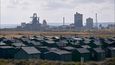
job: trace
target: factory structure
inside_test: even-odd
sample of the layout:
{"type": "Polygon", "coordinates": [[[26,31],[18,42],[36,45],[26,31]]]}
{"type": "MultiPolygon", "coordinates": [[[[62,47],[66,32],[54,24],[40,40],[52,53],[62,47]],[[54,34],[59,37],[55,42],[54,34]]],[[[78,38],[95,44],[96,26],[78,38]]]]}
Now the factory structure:
{"type": "MultiPolygon", "coordinates": [[[[86,25],[83,25],[83,14],[81,14],[77,12],[74,14],[74,23],[67,25],[65,25],[66,21],[65,17],[63,17],[63,22],[62,20],[63,24],[60,26],[50,26],[48,25],[46,20],[43,20],[43,23],[40,23],[39,16],[38,18],[37,13],[34,13],[32,17],[31,16],[32,20],[30,23],[21,23],[21,26],[17,26],[17,29],[25,30],[36,31],[76,31],[87,30],[91,30],[96,28],[97,27],[99,26],[96,26],[95,28],[93,20],[94,19],[90,17],[86,19],[86,25]]],[[[97,14],[96,16],[96,21],[97,19],[97,14]]],[[[96,22],[95,26],[97,24],[97,20],[96,22]]]]}
{"type": "Polygon", "coordinates": [[[90,18],[90,17],[86,19],[86,28],[89,29],[93,29],[93,18],[90,18]]]}
{"type": "Polygon", "coordinates": [[[77,13],[77,11],[75,15],[74,13],[74,24],[75,28],[79,29],[83,28],[83,14],[77,13]]]}
{"type": "Polygon", "coordinates": [[[86,19],[86,24],[87,25],[83,26],[83,14],[81,14],[77,12],[76,13],[75,15],[74,13],[74,25],[75,29],[80,30],[84,30],[85,29],[89,30],[94,29],[94,25],[93,18],[90,17],[86,19]]]}
{"type": "Polygon", "coordinates": [[[48,27],[46,20],[43,20],[43,24],[40,23],[39,18],[37,15],[37,13],[34,13],[32,17],[29,18],[32,18],[32,22],[28,23],[23,22],[25,23],[21,23],[21,26],[17,26],[17,28],[25,30],[30,30],[35,31],[46,30],[44,29],[48,27]]]}

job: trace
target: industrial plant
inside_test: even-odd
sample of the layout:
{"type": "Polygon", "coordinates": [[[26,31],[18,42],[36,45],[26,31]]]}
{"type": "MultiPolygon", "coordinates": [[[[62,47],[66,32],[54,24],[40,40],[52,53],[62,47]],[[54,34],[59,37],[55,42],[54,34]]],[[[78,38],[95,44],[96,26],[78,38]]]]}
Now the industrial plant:
{"type": "Polygon", "coordinates": [[[16,30],[31,31],[81,31],[94,30],[101,29],[114,28],[115,26],[115,25],[108,25],[108,27],[105,27],[100,24],[98,24],[97,15],[96,13],[95,20],[96,18],[95,23],[93,19],[93,18],[90,17],[86,19],[86,23],[87,24],[83,25],[84,21],[83,23],[83,14],[81,14],[77,12],[74,14],[74,23],[68,24],[70,25],[65,25],[65,23],[67,23],[64,16],[63,19],[62,17],[63,21],[62,20],[63,24],[59,26],[53,26],[46,24],[49,23],[45,20],[42,21],[42,23],[40,23],[39,18],[37,15],[37,13],[33,13],[33,16],[29,18],[32,18],[32,21],[29,23],[24,23],[26,22],[21,23],[21,26],[17,26],[16,30]]]}
{"type": "Polygon", "coordinates": [[[28,23],[23,22],[25,23],[21,23],[21,26],[17,26],[18,29],[27,30],[31,30],[36,31],[45,30],[48,26],[46,20],[43,20],[43,24],[42,25],[39,21],[39,16],[38,18],[37,13],[34,13],[32,17],[29,18],[32,18],[32,22],[28,23]]]}
{"type": "Polygon", "coordinates": [[[34,13],[32,17],[30,18],[32,18],[32,22],[28,23],[23,22],[25,23],[21,23],[21,26],[17,26],[17,29],[25,30],[36,31],[57,31],[55,30],[60,31],[58,30],[62,31],[66,30],[66,31],[70,30],[74,30],[79,31],[83,30],[87,28],[88,29],[94,29],[93,23],[94,25],[93,20],[92,18],[88,18],[87,21],[86,26],[83,26],[83,15],[79,13],[76,12],[76,14],[74,14],[74,23],[69,25],[65,25],[65,21],[66,23],[65,18],[64,16],[63,19],[63,24],[60,26],[56,27],[52,27],[49,25],[48,25],[46,20],[43,20],[43,23],[40,23],[39,20],[39,16],[38,18],[37,13],[34,13]]]}

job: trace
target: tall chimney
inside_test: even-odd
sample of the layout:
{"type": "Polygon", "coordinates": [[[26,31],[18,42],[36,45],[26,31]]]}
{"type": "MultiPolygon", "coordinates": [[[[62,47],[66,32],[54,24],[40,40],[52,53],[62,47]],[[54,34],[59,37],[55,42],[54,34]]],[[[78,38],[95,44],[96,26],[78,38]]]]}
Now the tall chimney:
{"type": "Polygon", "coordinates": [[[97,14],[97,12],[95,16],[96,18],[96,27],[98,30],[98,23],[97,14]]]}
{"type": "Polygon", "coordinates": [[[63,17],[63,27],[65,24],[65,17],[63,17]]]}

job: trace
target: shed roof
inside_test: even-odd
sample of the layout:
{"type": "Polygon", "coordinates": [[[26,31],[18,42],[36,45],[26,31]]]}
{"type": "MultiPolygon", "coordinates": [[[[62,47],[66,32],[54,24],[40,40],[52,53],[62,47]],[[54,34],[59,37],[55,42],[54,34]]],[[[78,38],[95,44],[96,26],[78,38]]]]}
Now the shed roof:
{"type": "Polygon", "coordinates": [[[112,44],[113,42],[114,41],[110,41],[106,39],[105,42],[108,44],[112,44]]]}
{"type": "Polygon", "coordinates": [[[48,49],[50,47],[44,46],[40,46],[37,48],[47,48],[48,49]]]}
{"type": "Polygon", "coordinates": [[[81,38],[73,38],[74,40],[78,40],[78,41],[83,39],[81,38]]]}
{"type": "Polygon", "coordinates": [[[0,42],[0,45],[6,45],[6,43],[2,42],[0,42]]]}
{"type": "Polygon", "coordinates": [[[34,47],[22,47],[23,50],[29,54],[31,54],[42,53],[34,47]]]}
{"type": "Polygon", "coordinates": [[[65,54],[72,54],[70,52],[63,50],[59,50],[55,51],[50,51],[60,55],[65,54]]]}
{"type": "Polygon", "coordinates": [[[99,52],[97,53],[104,52],[104,50],[100,48],[94,48],[94,51],[99,52]]]}
{"type": "Polygon", "coordinates": [[[69,46],[65,47],[64,48],[64,49],[71,50],[75,50],[76,48],[69,46]]]}
{"type": "Polygon", "coordinates": [[[57,51],[53,51],[53,52],[61,55],[64,54],[72,54],[69,52],[64,50],[61,50],[57,51]]]}
{"type": "Polygon", "coordinates": [[[51,48],[48,53],[52,52],[60,55],[65,54],[71,54],[71,52],[63,50],[61,50],[57,48],[51,48]]]}
{"type": "Polygon", "coordinates": [[[87,48],[92,48],[88,45],[83,45],[80,47],[87,48]]]}
{"type": "Polygon", "coordinates": [[[99,45],[101,45],[101,42],[99,41],[94,41],[94,44],[99,45]]]}
{"type": "Polygon", "coordinates": [[[14,48],[11,46],[0,46],[0,48],[6,49],[10,48],[14,48]]]}
{"type": "Polygon", "coordinates": [[[51,44],[55,43],[55,42],[51,40],[48,40],[44,42],[51,44]]]}
{"type": "Polygon", "coordinates": [[[87,44],[90,43],[91,40],[89,39],[85,39],[84,42],[85,43],[87,44]]]}
{"type": "Polygon", "coordinates": [[[31,44],[36,45],[41,45],[41,43],[39,42],[31,41],[31,44]]]}
{"type": "Polygon", "coordinates": [[[38,40],[41,41],[39,40],[44,40],[43,37],[39,37],[35,39],[38,40]]]}
{"type": "Polygon", "coordinates": [[[19,46],[27,46],[25,44],[21,43],[13,43],[13,45],[18,47],[19,46]]]}
{"type": "Polygon", "coordinates": [[[114,50],[115,52],[115,47],[109,47],[110,50],[114,50]]]}
{"type": "Polygon", "coordinates": [[[84,48],[77,48],[77,51],[81,53],[90,53],[88,49],[84,48]]]}
{"type": "Polygon", "coordinates": [[[68,43],[67,40],[60,40],[59,43],[66,43],[67,44],[68,43]]]}

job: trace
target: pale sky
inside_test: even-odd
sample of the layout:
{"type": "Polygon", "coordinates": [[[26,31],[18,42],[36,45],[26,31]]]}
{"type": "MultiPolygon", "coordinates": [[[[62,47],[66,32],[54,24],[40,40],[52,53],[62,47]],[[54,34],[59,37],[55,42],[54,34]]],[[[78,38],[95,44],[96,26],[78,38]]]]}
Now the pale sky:
{"type": "Polygon", "coordinates": [[[0,23],[3,24],[20,24],[21,22],[25,22],[27,23],[31,21],[30,17],[34,14],[32,13],[37,13],[40,18],[40,22],[42,22],[43,19],[46,19],[48,23],[62,23],[62,18],[65,17],[66,21],[66,23],[73,23],[74,21],[74,14],[77,12],[81,13],[82,15],[83,13],[83,18],[84,24],[86,19],[86,18],[90,17],[94,18],[94,23],[95,21],[95,13],[99,14],[98,15],[98,21],[101,22],[114,22],[114,4],[115,4],[114,0],[0,0],[2,2],[0,2],[1,4],[0,9],[1,7],[0,12],[1,12],[0,17],[1,18],[0,23]]]}

